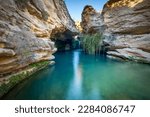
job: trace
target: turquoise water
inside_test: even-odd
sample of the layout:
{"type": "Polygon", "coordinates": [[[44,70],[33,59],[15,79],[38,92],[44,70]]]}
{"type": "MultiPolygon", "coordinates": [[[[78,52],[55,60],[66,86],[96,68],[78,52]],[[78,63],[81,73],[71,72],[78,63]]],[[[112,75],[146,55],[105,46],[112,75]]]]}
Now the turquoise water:
{"type": "Polygon", "coordinates": [[[3,99],[36,99],[65,100],[83,99],[83,100],[87,99],[88,100],[92,99],[96,100],[107,99],[150,99],[150,66],[142,64],[127,62],[122,62],[116,61],[100,56],[88,55],[79,50],[75,51],[57,53],[55,56],[57,58],[55,59],[56,63],[54,66],[50,66],[47,68],[31,76],[31,78],[23,82],[18,85],[7,94],[3,99]]]}

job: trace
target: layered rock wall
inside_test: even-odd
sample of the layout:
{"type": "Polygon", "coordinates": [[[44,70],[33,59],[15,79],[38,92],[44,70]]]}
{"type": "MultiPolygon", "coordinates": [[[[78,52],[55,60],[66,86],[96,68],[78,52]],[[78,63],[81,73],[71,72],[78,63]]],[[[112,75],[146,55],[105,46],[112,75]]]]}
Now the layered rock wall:
{"type": "Polygon", "coordinates": [[[88,33],[92,34],[95,33],[100,32],[102,31],[104,27],[103,26],[102,18],[101,13],[96,11],[92,6],[88,5],[84,7],[83,11],[81,16],[82,16],[81,26],[83,30],[81,31],[85,34],[90,34],[88,33]]]}
{"type": "Polygon", "coordinates": [[[108,50],[108,55],[120,57],[124,59],[128,59],[135,60],[143,62],[150,62],[150,1],[148,0],[110,0],[109,2],[105,4],[102,15],[103,15],[103,20],[107,27],[105,31],[106,38],[105,41],[108,45],[109,51],[108,50]]]}
{"type": "MultiPolygon", "coordinates": [[[[104,6],[104,7],[101,14],[101,19],[96,18],[95,22],[99,23],[100,22],[101,22],[99,26],[97,26],[100,31],[96,31],[98,32],[102,32],[103,33],[105,38],[104,40],[104,44],[107,51],[107,55],[113,57],[118,57],[122,59],[136,60],[137,61],[143,62],[150,63],[150,1],[148,0],[109,0],[104,6]],[[102,26],[106,28],[101,28],[102,26]]],[[[89,28],[88,27],[92,27],[95,25],[89,22],[87,23],[91,25],[87,27],[85,28],[91,29],[89,28]]],[[[93,15],[87,18],[91,19],[95,17],[94,15],[93,15]]],[[[83,18],[83,22],[84,20],[86,18],[83,18]]],[[[84,25],[83,28],[85,27],[84,25]]]]}
{"type": "Polygon", "coordinates": [[[63,0],[4,0],[0,0],[0,77],[4,77],[4,76],[12,73],[18,71],[18,70],[27,66],[32,63],[33,63],[46,60],[51,60],[55,57],[52,55],[56,50],[53,43],[50,38],[54,37],[57,33],[58,32],[64,33],[66,30],[71,32],[69,33],[71,34],[77,31],[75,27],[75,25],[68,12],[64,2],[63,0]]]}

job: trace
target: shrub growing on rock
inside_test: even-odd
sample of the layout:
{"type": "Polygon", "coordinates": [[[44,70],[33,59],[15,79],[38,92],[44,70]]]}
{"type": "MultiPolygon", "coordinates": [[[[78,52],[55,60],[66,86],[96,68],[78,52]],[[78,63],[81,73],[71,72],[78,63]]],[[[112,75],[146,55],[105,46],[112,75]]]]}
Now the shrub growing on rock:
{"type": "Polygon", "coordinates": [[[88,35],[90,34],[83,35],[81,41],[83,49],[86,53],[91,54],[96,54],[100,53],[101,49],[102,41],[102,34],[98,33],[94,34],[88,35]]]}

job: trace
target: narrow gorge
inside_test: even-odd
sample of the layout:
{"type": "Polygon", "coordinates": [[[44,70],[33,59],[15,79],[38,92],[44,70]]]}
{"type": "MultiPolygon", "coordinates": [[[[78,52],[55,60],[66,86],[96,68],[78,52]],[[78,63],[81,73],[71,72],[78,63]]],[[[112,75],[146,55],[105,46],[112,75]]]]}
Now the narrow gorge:
{"type": "MultiPolygon", "coordinates": [[[[41,67],[46,64],[53,63],[52,61],[54,58],[53,54],[58,49],[54,45],[54,41],[61,41],[60,43],[63,48],[60,49],[65,49],[65,44],[69,38],[71,41],[71,37],[75,34],[79,31],[76,29],[74,21],[71,18],[69,14],[65,4],[63,0],[9,0],[3,1],[5,0],[0,0],[0,37],[0,84],[4,82],[10,84],[7,82],[12,82],[10,85],[17,83],[19,79],[16,77],[20,74],[25,76],[34,72],[41,67]],[[13,76],[13,74],[19,72],[14,79],[16,81],[9,81],[13,76]],[[49,61],[41,64],[37,63],[43,61],[49,61]]],[[[18,77],[21,79],[23,78],[18,77]]]]}
{"type": "Polygon", "coordinates": [[[74,21],[68,9],[68,0],[0,0],[0,79],[0,97],[3,99],[150,99],[150,91],[149,87],[150,83],[150,33],[150,0],[107,0],[102,9],[98,11],[91,5],[84,5],[81,15],[81,21],[74,21]]]}

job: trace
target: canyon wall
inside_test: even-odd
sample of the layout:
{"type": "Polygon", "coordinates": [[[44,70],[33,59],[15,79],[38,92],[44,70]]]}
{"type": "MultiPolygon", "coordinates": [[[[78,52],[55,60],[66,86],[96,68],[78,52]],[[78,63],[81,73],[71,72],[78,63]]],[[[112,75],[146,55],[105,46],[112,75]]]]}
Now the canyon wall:
{"type": "Polygon", "coordinates": [[[81,23],[80,21],[76,21],[75,23],[76,27],[79,31],[81,34],[82,30],[81,23]]]}
{"type": "MultiPolygon", "coordinates": [[[[104,34],[104,39],[103,43],[107,51],[107,55],[110,57],[115,57],[120,58],[126,60],[133,60],[146,63],[150,63],[150,1],[148,0],[109,0],[104,6],[104,7],[101,14],[101,19],[98,19],[94,21],[98,23],[100,22],[100,25],[96,27],[101,31],[96,32],[100,32],[104,34]]],[[[95,27],[95,24],[93,25],[94,24],[87,22],[91,25],[88,27],[95,27]]],[[[96,16],[92,15],[88,18],[92,19],[96,16]]]]}
{"type": "Polygon", "coordinates": [[[77,32],[77,30],[74,23],[69,14],[65,4],[63,0],[4,0],[0,0],[0,77],[3,77],[29,65],[29,64],[47,60],[51,60],[54,59],[53,53],[57,50],[54,45],[54,41],[53,43],[50,38],[57,39],[58,34],[61,34],[59,38],[60,39],[65,40],[66,38],[65,31],[69,36],[75,35],[73,34],[77,32]]]}
{"type": "Polygon", "coordinates": [[[92,6],[88,5],[86,6],[85,6],[81,15],[82,17],[81,25],[82,29],[82,33],[87,34],[92,34],[97,32],[101,32],[101,29],[102,31],[104,27],[103,26],[105,25],[103,25],[101,13],[96,11],[92,6]]]}

